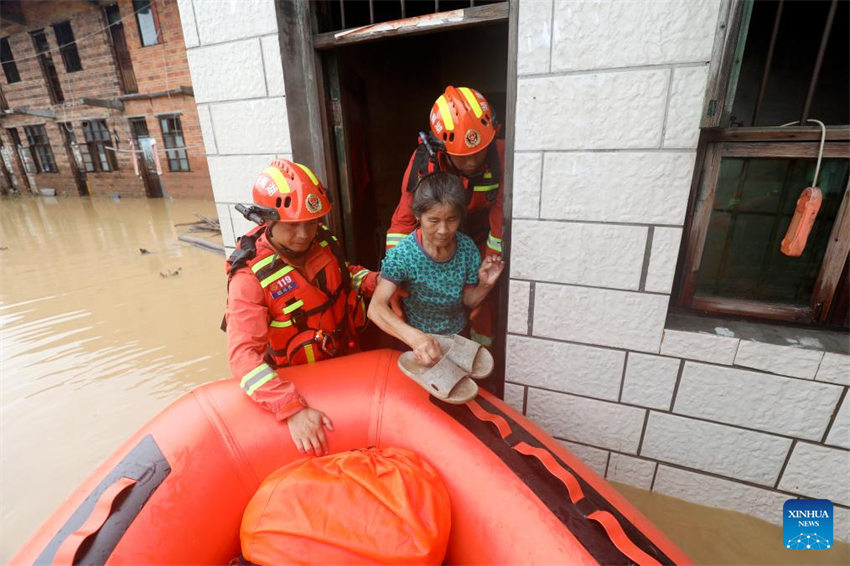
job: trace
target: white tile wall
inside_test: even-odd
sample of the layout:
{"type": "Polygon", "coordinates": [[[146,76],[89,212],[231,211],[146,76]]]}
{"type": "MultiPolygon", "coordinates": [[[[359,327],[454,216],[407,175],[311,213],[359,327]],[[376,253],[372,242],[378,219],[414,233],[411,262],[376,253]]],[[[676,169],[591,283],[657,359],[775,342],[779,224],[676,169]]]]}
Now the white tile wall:
{"type": "Polygon", "coordinates": [[[808,379],[814,379],[823,356],[823,351],[806,349],[789,346],[782,346],[747,340],[742,340],[737,352],[734,365],[757,369],[773,373],[808,379]]]}
{"type": "Polygon", "coordinates": [[[508,319],[507,330],[512,333],[527,334],[528,328],[530,283],[526,281],[511,280],[509,284],[508,319]]]}
{"type": "Polygon", "coordinates": [[[810,497],[827,499],[846,506],[850,505],[850,451],[807,443],[799,442],[795,446],[779,485],[780,489],[810,497]]]}
{"type": "MultiPolygon", "coordinates": [[[[218,149],[220,154],[251,154],[292,153],[285,97],[237,101],[220,103],[211,106],[211,115],[215,130],[218,149]],[[251,132],[246,137],[245,132],[251,132]]],[[[263,169],[258,169],[254,175],[258,175],[263,169]]]]}
{"type": "Polygon", "coordinates": [[[672,397],[681,361],[677,358],[671,358],[631,352],[628,357],[622,392],[621,402],[659,409],[666,410],[671,406],[672,397]]]}
{"type": "Polygon", "coordinates": [[[604,477],[608,461],[609,452],[601,449],[566,441],[561,441],[564,446],[568,448],[568,450],[574,454],[599,475],[604,477]]]}
{"type": "Polygon", "coordinates": [[[774,485],[791,446],[790,439],[657,412],[651,412],[649,418],[641,450],[641,455],[652,459],[706,471],[736,479],[740,479],[770,487],[774,485]]]}
{"type": "Polygon", "coordinates": [[[541,172],[543,160],[543,152],[523,152],[514,154],[513,212],[513,217],[518,218],[538,218],[540,199],[541,172]]]}
{"type": "Polygon", "coordinates": [[[841,393],[841,388],[834,385],[694,362],[686,362],[673,409],[675,413],[811,440],[820,440],[823,435],[841,393]]]}
{"type": "Polygon", "coordinates": [[[616,350],[521,337],[510,335],[507,342],[506,379],[513,382],[592,397],[617,401],[625,353],[616,350]]]}
{"type": "Polygon", "coordinates": [[[845,385],[850,385],[850,356],[843,354],[828,352],[825,353],[816,376],[816,380],[845,385]]]}
{"type": "Polygon", "coordinates": [[[619,152],[596,152],[546,153],[543,175],[541,218],[607,222],[666,224],[679,224],[683,223],[694,164],[694,152],[644,152],[623,151],[619,152]]]}
{"type": "Polygon", "coordinates": [[[702,333],[671,330],[664,330],[664,336],[661,346],[661,354],[721,364],[732,365],[740,340],[735,338],[702,333]]]}
{"type": "Polygon", "coordinates": [[[517,112],[515,146],[516,150],[545,150],[635,148],[659,147],[666,103],[665,97],[670,69],[653,69],[599,74],[518,78],[517,112]],[[582,110],[574,112],[564,112],[565,108],[582,110]]]}
{"type": "Polygon", "coordinates": [[[655,227],[653,232],[649,266],[645,283],[645,290],[650,292],[671,293],[682,232],[682,228],[655,227]]]}
{"type": "Polygon", "coordinates": [[[194,10],[201,44],[208,44],[219,43],[249,37],[261,36],[277,32],[277,20],[273,0],[194,0],[194,10]]]}
{"type": "Polygon", "coordinates": [[[637,450],[646,410],[642,409],[565,394],[548,392],[530,387],[527,402],[527,415],[551,434],[564,439],[634,454],[637,450]]]}
{"type": "Polygon", "coordinates": [[[710,57],[720,5],[719,0],[659,1],[636,2],[555,0],[552,65],[552,71],[564,71],[708,61],[710,57]]]}
{"type": "Polygon", "coordinates": [[[519,75],[548,72],[549,68],[551,41],[551,30],[552,0],[533,0],[519,3],[518,42],[518,67],[517,71],[519,75]]]}
{"type": "Polygon", "coordinates": [[[667,310],[668,297],[664,296],[602,289],[537,283],[535,293],[534,320],[533,335],[593,344],[604,345],[654,353],[658,351],[667,310]]]}
{"type": "Polygon", "coordinates": [[[837,446],[850,450],[850,397],[845,396],[840,408],[831,427],[827,438],[826,443],[830,445],[837,446]]]}
{"type": "Polygon", "coordinates": [[[665,128],[663,146],[673,148],[695,148],[697,144],[700,124],[708,77],[708,65],[703,65],[696,67],[681,67],[673,69],[670,97],[665,128]]]}
{"type": "Polygon", "coordinates": [[[522,220],[514,220],[512,228],[512,246],[511,277],[622,289],[638,290],[639,285],[647,232],[647,227],[522,220]]]}
{"type": "Polygon", "coordinates": [[[607,479],[647,490],[650,489],[657,464],[656,462],[611,452],[607,473],[607,479]]]}
{"type": "Polygon", "coordinates": [[[218,45],[204,46],[187,50],[187,54],[195,97],[197,103],[256,98],[266,96],[265,78],[261,53],[261,47],[259,38],[249,38],[244,40],[218,45]]]}

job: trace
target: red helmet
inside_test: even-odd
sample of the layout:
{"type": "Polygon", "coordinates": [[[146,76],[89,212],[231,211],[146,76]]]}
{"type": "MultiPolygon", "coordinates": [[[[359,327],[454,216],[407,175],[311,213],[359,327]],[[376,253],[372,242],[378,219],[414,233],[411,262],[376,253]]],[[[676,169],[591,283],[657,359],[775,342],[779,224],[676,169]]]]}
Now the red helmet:
{"type": "Polygon", "coordinates": [[[445,144],[447,153],[451,155],[468,155],[476,153],[487,147],[495,137],[496,131],[491,107],[485,98],[476,90],[466,87],[455,87],[450,85],[446,87],[445,92],[435,102],[430,113],[430,125],[435,136],[445,144]]]}
{"type": "Polygon", "coordinates": [[[277,210],[281,222],[299,222],[321,218],[330,212],[332,205],[325,189],[311,170],[306,166],[283,159],[275,159],[259,176],[253,186],[253,201],[258,205],[277,210]]]}

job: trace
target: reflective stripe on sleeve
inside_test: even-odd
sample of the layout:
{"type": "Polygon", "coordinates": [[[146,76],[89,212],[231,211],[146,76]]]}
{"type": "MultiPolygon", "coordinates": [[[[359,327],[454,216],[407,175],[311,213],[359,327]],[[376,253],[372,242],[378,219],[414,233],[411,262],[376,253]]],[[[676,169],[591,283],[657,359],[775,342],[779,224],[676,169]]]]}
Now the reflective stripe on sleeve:
{"type": "Polygon", "coordinates": [[[492,250],[501,253],[502,251],[502,239],[494,237],[491,233],[490,235],[489,233],[487,241],[487,247],[492,250]]]}
{"type": "Polygon", "coordinates": [[[295,269],[291,266],[287,265],[273,274],[267,277],[261,281],[261,287],[265,289],[269,285],[276,280],[282,277],[295,269]]]}
{"type": "Polygon", "coordinates": [[[240,383],[240,387],[250,396],[260,387],[262,386],[277,375],[274,369],[265,363],[262,363],[243,377],[240,383]]]}
{"type": "Polygon", "coordinates": [[[492,337],[487,336],[476,332],[472,329],[470,329],[470,338],[474,341],[486,347],[492,346],[493,341],[492,337]]]}
{"type": "Polygon", "coordinates": [[[399,243],[408,236],[408,234],[400,233],[388,233],[386,237],[386,247],[389,248],[393,247],[399,243]]]}
{"type": "Polygon", "coordinates": [[[352,278],[352,285],[355,290],[359,290],[365,277],[371,272],[366,269],[362,269],[355,273],[352,278]]]}
{"type": "Polygon", "coordinates": [[[473,191],[476,192],[486,192],[494,190],[499,188],[499,184],[490,184],[492,185],[488,185],[474,186],[473,191]]]}
{"type": "Polygon", "coordinates": [[[279,328],[285,328],[293,325],[293,321],[289,319],[287,320],[280,321],[276,320],[272,320],[270,323],[271,328],[272,327],[279,328]]]}

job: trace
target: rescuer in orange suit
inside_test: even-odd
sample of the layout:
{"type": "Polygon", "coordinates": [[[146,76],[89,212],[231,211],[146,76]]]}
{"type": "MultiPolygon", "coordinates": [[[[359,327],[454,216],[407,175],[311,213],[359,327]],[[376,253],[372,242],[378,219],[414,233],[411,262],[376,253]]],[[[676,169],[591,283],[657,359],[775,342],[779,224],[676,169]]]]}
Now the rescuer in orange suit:
{"type": "MultiPolygon", "coordinates": [[[[471,88],[447,86],[444,93],[433,104],[430,114],[431,135],[420,133],[419,145],[410,159],[402,181],[400,201],[393,215],[386,239],[386,250],[395,246],[417,227],[416,219],[411,209],[413,194],[420,179],[432,171],[449,171],[461,177],[468,197],[467,220],[461,230],[472,238],[484,256],[502,254],[504,162],[504,140],[496,140],[497,126],[490,103],[477,91],[471,88]]],[[[486,346],[492,346],[495,330],[495,316],[498,293],[491,293],[480,307],[471,315],[470,338],[486,346]]]]}
{"type": "Polygon", "coordinates": [[[310,406],[291,383],[278,378],[276,368],[313,362],[357,350],[357,333],[366,323],[363,295],[372,296],[378,273],[347,264],[337,239],[320,221],[332,208],[327,191],[308,167],[279,158],[261,173],[253,186],[254,207],[237,206],[244,215],[261,225],[239,238],[237,248],[227,261],[228,295],[225,321],[231,372],[247,395],[281,422],[285,421],[297,449],[319,455],[328,452],[324,429],[333,430],[333,423],[321,410],[310,406]]]}

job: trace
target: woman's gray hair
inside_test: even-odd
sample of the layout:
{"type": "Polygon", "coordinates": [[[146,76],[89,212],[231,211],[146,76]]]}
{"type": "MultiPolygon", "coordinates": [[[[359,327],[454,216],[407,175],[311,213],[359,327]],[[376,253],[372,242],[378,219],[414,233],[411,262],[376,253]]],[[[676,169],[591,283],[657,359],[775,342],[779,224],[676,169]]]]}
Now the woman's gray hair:
{"type": "Polygon", "coordinates": [[[462,181],[457,175],[446,172],[438,171],[426,175],[419,181],[415,190],[411,209],[417,219],[434,206],[445,204],[449,205],[460,214],[462,219],[465,219],[468,202],[467,194],[462,181]]]}

